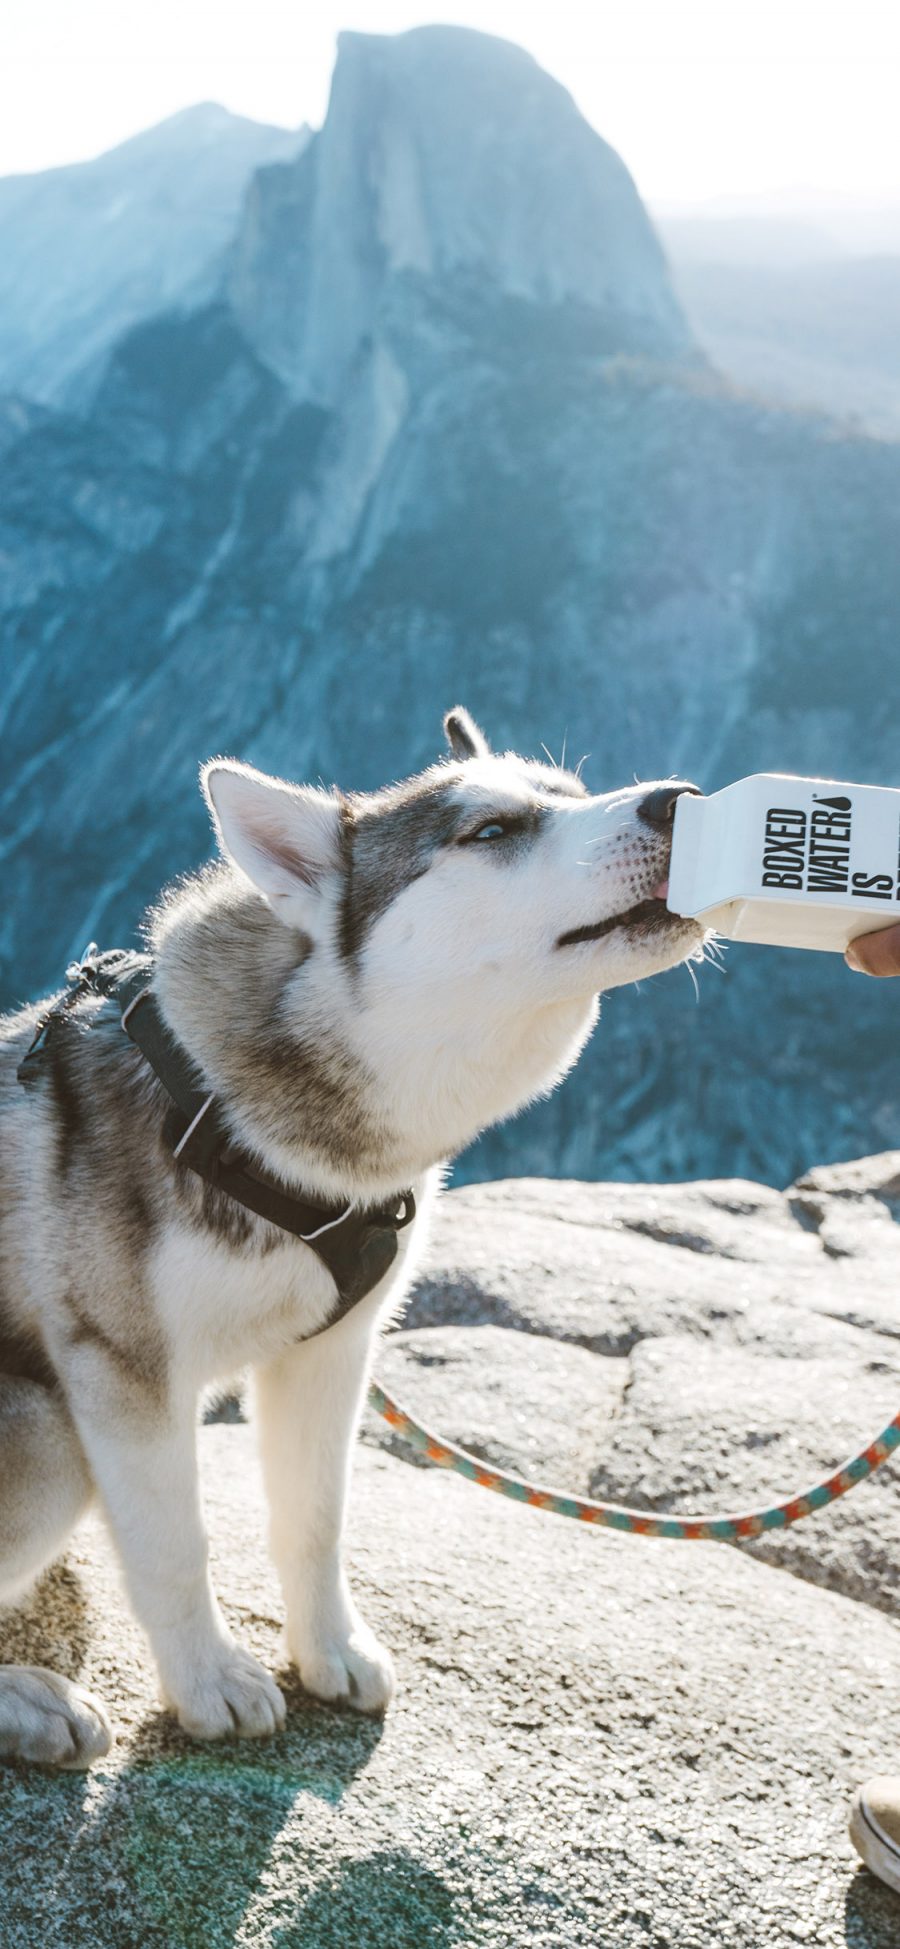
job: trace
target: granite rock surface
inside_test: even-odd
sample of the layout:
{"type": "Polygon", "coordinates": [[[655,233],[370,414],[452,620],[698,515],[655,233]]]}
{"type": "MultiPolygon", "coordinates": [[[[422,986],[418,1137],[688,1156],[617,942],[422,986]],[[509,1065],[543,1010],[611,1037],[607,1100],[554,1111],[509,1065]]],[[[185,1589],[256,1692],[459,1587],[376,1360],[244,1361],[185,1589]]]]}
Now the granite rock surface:
{"type": "MultiPolygon", "coordinates": [[[[900,1152],[811,1170],[784,1192],[739,1179],[661,1186],[518,1180],[461,1188],[439,1206],[427,1264],[403,1323],[381,1360],[381,1378],[422,1420],[501,1466],[579,1493],[644,1508],[730,1513],[769,1505],[822,1479],[885,1428],[900,1402],[900,1152]]],[[[900,1616],[900,1471],[888,1468],[819,1517],[749,1545],[754,1554],[900,1616]]]]}
{"type": "MultiPolygon", "coordinates": [[[[589,1530],[512,1504],[384,1450],[374,1417],[367,1416],[353,1493],[350,1562],[361,1604],[398,1659],[399,1694],[383,1725],[315,1705],[288,1679],[288,1729],[270,1744],[192,1745],[158,1708],[144,1644],[122,1601],[110,1545],[94,1517],[30,1601],[0,1625],[0,1657],[54,1664],[105,1695],[118,1732],[113,1752],[85,1777],[0,1773],[4,1845],[0,1866],[4,1949],[103,1949],[475,1949],[672,1949],[895,1948],[900,1932],[898,1901],[857,1866],[844,1833],[848,1794],[862,1776],[898,1765],[900,1638],[894,1616],[900,1551],[896,1469],[766,1549],[656,1543],[589,1530]]],[[[632,1502],[747,1504],[827,1467],[895,1411],[900,1358],[895,1211],[900,1155],[811,1174],[784,1196],[745,1182],[649,1187],[523,1182],[464,1188],[443,1200],[430,1257],[406,1316],[379,1355],[379,1375],[436,1426],[508,1465],[632,1502]]],[[[199,1433],[215,1582],[237,1634],[278,1671],[281,1604],[265,1547],[265,1519],[250,1427],[220,1422],[199,1433]]]]}

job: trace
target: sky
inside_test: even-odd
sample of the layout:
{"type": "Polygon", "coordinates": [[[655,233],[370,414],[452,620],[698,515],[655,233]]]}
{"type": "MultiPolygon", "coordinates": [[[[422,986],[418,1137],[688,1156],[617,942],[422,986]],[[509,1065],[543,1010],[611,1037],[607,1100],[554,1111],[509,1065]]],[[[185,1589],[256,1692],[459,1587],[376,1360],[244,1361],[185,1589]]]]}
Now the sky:
{"type": "Polygon", "coordinates": [[[405,0],[244,0],[138,0],[1,0],[0,24],[0,175],[88,158],[191,103],[212,99],[241,114],[291,127],[324,119],[336,34],[343,28],[388,34],[437,19],[479,28],[522,44],[573,93],[583,113],[622,154],[645,198],[659,209],[689,207],[717,199],[769,198],[787,190],[795,202],[837,199],[865,203],[900,202],[900,8],[891,0],[550,0],[436,0],[435,11],[405,0]]]}

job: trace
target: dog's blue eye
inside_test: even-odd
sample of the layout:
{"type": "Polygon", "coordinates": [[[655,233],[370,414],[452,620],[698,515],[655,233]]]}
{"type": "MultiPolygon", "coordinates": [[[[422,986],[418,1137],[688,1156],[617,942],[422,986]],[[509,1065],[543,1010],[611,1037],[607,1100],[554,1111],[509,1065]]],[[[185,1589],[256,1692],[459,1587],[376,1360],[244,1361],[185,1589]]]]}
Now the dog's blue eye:
{"type": "Polygon", "coordinates": [[[536,810],[526,809],[520,812],[511,812],[484,821],[481,825],[459,836],[456,843],[461,845],[488,844],[527,835],[537,829],[540,816],[536,810]]]}

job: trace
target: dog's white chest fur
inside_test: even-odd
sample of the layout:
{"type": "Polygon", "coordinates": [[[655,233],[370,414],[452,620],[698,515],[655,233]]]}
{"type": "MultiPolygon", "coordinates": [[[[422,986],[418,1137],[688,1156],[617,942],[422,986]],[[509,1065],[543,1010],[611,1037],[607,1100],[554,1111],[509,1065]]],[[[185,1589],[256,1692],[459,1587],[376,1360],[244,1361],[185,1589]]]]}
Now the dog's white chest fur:
{"type": "MultiPolygon", "coordinates": [[[[265,1362],[316,1333],[334,1310],[336,1296],[335,1281],[313,1248],[290,1236],[263,1253],[237,1251],[227,1244],[208,1240],[175,1223],[165,1232],[155,1255],[153,1282],[156,1308],[176,1357],[179,1371],[190,1378],[190,1384],[199,1388],[248,1366],[265,1362]]],[[[416,1186],[417,1215],[409,1229],[398,1236],[398,1252],[392,1268],[365,1304],[367,1322],[395,1285],[408,1280],[412,1255],[418,1257],[425,1235],[430,1200],[428,1179],[416,1186]]]]}

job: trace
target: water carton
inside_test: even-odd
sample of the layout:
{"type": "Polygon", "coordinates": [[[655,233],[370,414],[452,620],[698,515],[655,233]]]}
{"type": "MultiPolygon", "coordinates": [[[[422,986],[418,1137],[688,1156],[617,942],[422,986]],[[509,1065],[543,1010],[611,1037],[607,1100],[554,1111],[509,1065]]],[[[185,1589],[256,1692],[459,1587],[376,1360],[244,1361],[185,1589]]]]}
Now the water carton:
{"type": "Polygon", "coordinates": [[[900,790],[775,773],[750,775],[706,797],[683,793],[676,805],[667,904],[672,913],[696,918],[730,939],[841,952],[855,936],[900,921],[900,790]]]}

